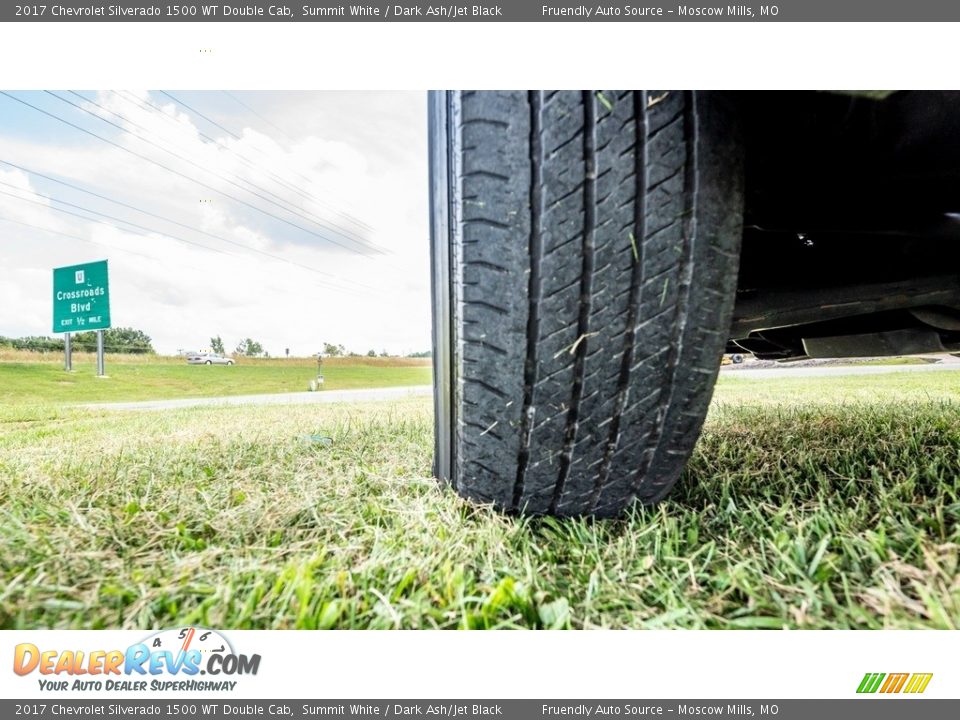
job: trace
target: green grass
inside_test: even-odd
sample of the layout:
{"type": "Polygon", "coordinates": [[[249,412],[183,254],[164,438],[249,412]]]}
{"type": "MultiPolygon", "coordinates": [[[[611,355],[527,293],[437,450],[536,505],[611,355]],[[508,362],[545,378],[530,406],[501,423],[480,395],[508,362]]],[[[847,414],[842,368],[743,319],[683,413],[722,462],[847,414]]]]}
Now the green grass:
{"type": "Polygon", "coordinates": [[[120,413],[20,406],[0,411],[0,628],[170,627],[189,622],[224,628],[640,627],[646,628],[960,628],[960,385],[951,372],[766,381],[722,379],[703,437],[674,495],[657,508],[636,508],[620,521],[519,519],[468,505],[430,479],[432,424],[428,398],[359,406],[207,408],[152,413],[120,413]],[[330,444],[310,442],[309,434],[330,436],[330,444]]]}
{"type": "MultiPolygon", "coordinates": [[[[185,362],[121,363],[107,361],[107,379],[96,378],[94,365],[88,362],[75,364],[73,373],[65,373],[60,364],[33,362],[0,362],[0,404],[107,402],[307,391],[310,380],[316,376],[316,367],[300,363],[253,363],[241,361],[235,366],[188,366],[185,362]]],[[[385,364],[345,364],[328,364],[324,368],[325,388],[330,390],[431,384],[430,366],[393,366],[385,364]]]]}
{"type": "Polygon", "coordinates": [[[851,363],[856,366],[880,366],[903,365],[922,365],[933,364],[932,361],[922,357],[907,356],[901,357],[897,357],[877,358],[866,361],[851,363]]]}
{"type": "Polygon", "coordinates": [[[902,403],[912,406],[925,403],[945,401],[960,401],[960,372],[945,371],[889,373],[885,374],[797,377],[790,377],[771,379],[751,378],[748,371],[722,375],[714,395],[714,405],[731,406],[773,405],[792,406],[811,404],[840,405],[878,405],[902,403]]]}

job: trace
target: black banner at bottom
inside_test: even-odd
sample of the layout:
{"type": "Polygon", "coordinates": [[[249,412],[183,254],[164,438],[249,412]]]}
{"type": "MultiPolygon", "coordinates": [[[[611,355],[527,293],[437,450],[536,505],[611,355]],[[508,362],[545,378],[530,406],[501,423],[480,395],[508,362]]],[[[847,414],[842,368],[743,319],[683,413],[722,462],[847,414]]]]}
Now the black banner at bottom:
{"type": "Polygon", "coordinates": [[[365,720],[376,718],[506,718],[513,720],[568,718],[599,718],[698,717],[746,718],[765,717],[781,720],[808,720],[813,717],[882,720],[901,720],[907,712],[911,720],[940,720],[947,717],[960,717],[960,700],[874,695],[856,699],[810,700],[797,699],[681,700],[289,700],[156,699],[152,700],[56,700],[50,699],[0,700],[0,717],[139,717],[192,719],[197,718],[290,718],[295,720],[323,717],[365,720]]]}

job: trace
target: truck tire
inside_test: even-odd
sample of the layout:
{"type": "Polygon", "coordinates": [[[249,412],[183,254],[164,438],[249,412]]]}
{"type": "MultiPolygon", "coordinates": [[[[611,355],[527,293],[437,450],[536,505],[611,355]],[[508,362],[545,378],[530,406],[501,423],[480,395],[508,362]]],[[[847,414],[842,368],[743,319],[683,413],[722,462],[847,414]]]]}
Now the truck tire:
{"type": "Polygon", "coordinates": [[[635,499],[650,504],[663,498],[678,478],[702,427],[726,342],[735,292],[742,224],[742,157],[728,96],[687,91],[481,92],[432,92],[430,100],[431,223],[434,318],[435,473],[464,497],[508,511],[534,514],[615,516],[635,499]]]}

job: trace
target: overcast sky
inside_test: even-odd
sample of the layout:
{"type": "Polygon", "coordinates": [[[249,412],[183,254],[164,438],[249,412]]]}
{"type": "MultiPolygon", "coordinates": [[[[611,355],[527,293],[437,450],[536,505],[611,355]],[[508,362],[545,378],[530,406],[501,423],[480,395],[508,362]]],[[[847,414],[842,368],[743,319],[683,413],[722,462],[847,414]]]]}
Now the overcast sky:
{"type": "Polygon", "coordinates": [[[272,355],[308,355],[329,341],[363,353],[370,349],[402,353],[430,348],[426,97],[423,93],[256,92],[168,91],[9,92],[0,101],[0,336],[50,335],[52,324],[52,268],[102,259],[109,260],[112,323],[146,331],[158,352],[208,348],[210,336],[221,335],[229,351],[245,336],[260,341],[272,355]]]}

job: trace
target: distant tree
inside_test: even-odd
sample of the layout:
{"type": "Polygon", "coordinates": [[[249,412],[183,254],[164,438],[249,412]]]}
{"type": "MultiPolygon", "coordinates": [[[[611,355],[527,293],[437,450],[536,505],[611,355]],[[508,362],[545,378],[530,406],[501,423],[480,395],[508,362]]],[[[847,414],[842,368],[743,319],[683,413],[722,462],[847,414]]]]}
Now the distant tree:
{"type": "Polygon", "coordinates": [[[104,344],[113,348],[113,352],[151,353],[155,353],[152,343],[152,339],[143,331],[132,328],[111,328],[104,331],[104,344]]]}
{"type": "MultiPolygon", "coordinates": [[[[103,331],[103,338],[105,351],[111,353],[134,354],[155,354],[151,338],[142,331],[132,328],[119,327],[121,328],[108,328],[103,331]]],[[[81,351],[94,352],[97,346],[96,331],[86,331],[71,335],[74,349],[81,351]]]]}
{"type": "Polygon", "coordinates": [[[258,342],[250,338],[246,338],[239,343],[235,349],[236,354],[251,357],[256,357],[262,355],[264,352],[262,345],[258,342]]]}
{"type": "Polygon", "coordinates": [[[210,347],[213,352],[221,355],[225,355],[225,351],[222,339],[219,335],[210,339],[210,347]]]}
{"type": "Polygon", "coordinates": [[[342,345],[336,345],[332,343],[328,343],[324,342],[323,355],[330,357],[340,357],[346,355],[346,348],[342,345]]]}
{"type": "MultiPolygon", "coordinates": [[[[74,351],[95,352],[97,347],[96,333],[94,330],[72,334],[72,347],[74,351]]],[[[107,344],[105,335],[104,342],[105,349],[107,344]]]]}
{"type": "Polygon", "coordinates": [[[381,351],[380,356],[381,357],[388,357],[390,356],[387,350],[385,349],[381,351]]]}
{"type": "Polygon", "coordinates": [[[376,357],[377,354],[375,350],[372,349],[367,352],[367,357],[376,357]]]}
{"type": "Polygon", "coordinates": [[[64,347],[64,343],[63,339],[43,336],[27,336],[14,339],[10,339],[10,343],[14,349],[41,352],[58,351],[62,351],[64,347]]]}
{"type": "Polygon", "coordinates": [[[429,358],[433,355],[432,351],[428,351],[414,352],[408,353],[406,357],[413,358],[429,358]]]}

